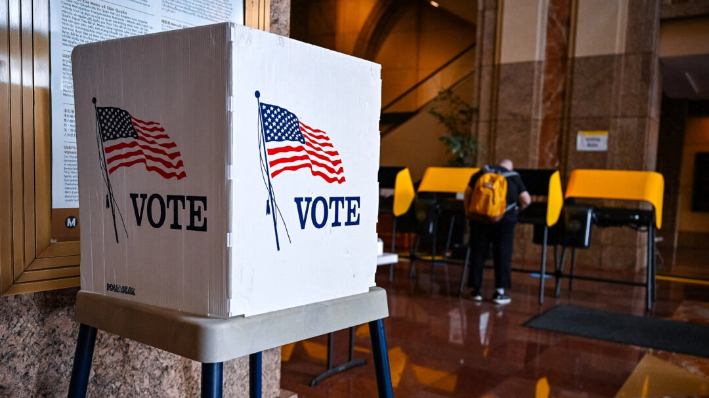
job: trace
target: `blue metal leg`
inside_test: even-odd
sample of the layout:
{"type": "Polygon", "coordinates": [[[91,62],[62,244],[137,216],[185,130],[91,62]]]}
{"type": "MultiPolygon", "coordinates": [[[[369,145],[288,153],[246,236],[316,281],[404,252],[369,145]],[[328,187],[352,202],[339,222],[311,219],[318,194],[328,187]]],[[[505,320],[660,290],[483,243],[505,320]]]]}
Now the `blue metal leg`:
{"type": "Polygon", "coordinates": [[[651,238],[652,246],[652,254],[650,263],[652,270],[652,283],[653,301],[657,301],[657,288],[656,284],[657,262],[657,257],[656,234],[656,230],[654,224],[651,224],[649,228],[652,234],[652,240],[651,238]]]}
{"type": "Polygon", "coordinates": [[[252,398],[262,398],[262,353],[258,352],[250,355],[249,358],[249,382],[250,380],[249,397],[252,398]]]}
{"type": "Polygon", "coordinates": [[[376,374],[378,392],[379,398],[393,398],[393,391],[390,368],[383,320],[380,319],[375,321],[369,322],[369,326],[373,350],[376,374]]]}
{"type": "Polygon", "coordinates": [[[653,291],[652,290],[652,279],[653,275],[652,266],[652,257],[654,254],[653,250],[652,233],[652,227],[650,227],[647,232],[648,239],[647,246],[647,260],[646,283],[646,304],[647,310],[650,310],[652,306],[653,291]]]}
{"type": "Polygon", "coordinates": [[[542,305],[544,301],[544,296],[546,269],[545,265],[546,265],[547,250],[548,232],[548,226],[545,224],[544,229],[542,249],[542,255],[540,271],[540,287],[539,304],[542,305]]]}
{"type": "Polygon", "coordinates": [[[327,359],[327,370],[315,378],[310,383],[311,388],[315,386],[323,380],[336,374],[338,374],[355,367],[366,365],[366,360],[364,359],[354,360],[354,342],[355,334],[354,327],[349,327],[349,360],[344,364],[333,366],[333,347],[334,333],[329,333],[328,336],[327,359]]]}
{"type": "Polygon", "coordinates": [[[202,398],[221,398],[223,395],[223,363],[202,363],[202,367],[201,394],[202,398]]]}
{"type": "Polygon", "coordinates": [[[571,266],[570,270],[569,281],[569,291],[570,293],[573,289],[573,283],[575,270],[576,260],[576,248],[572,248],[571,266]]]}
{"type": "Polygon", "coordinates": [[[82,398],[86,397],[87,389],[96,337],[97,333],[97,329],[88,325],[80,324],[79,332],[70,382],[68,396],[70,398],[82,398]]]}
{"type": "Polygon", "coordinates": [[[469,259],[471,251],[470,245],[469,247],[468,245],[466,252],[466,254],[463,268],[460,282],[459,293],[459,297],[462,297],[464,293],[465,289],[466,276],[468,272],[469,264],[469,259]]]}

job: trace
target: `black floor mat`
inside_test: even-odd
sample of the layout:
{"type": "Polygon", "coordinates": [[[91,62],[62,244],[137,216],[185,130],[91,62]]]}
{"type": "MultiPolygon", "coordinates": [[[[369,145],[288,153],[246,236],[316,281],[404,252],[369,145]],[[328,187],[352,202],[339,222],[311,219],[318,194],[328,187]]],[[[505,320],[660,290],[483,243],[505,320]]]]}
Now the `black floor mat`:
{"type": "Polygon", "coordinates": [[[680,353],[709,358],[709,326],[690,323],[642,317],[587,308],[564,305],[560,305],[550,309],[536,316],[525,323],[526,327],[551,331],[618,343],[651,348],[666,351],[680,353]]]}

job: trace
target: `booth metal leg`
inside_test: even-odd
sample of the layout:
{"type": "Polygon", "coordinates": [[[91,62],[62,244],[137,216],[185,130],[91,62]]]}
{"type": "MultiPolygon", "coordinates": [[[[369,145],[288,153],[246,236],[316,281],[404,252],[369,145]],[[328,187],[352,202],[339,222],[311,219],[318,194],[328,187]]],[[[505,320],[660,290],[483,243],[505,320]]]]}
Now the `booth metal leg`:
{"type": "Polygon", "coordinates": [[[453,230],[456,217],[451,215],[451,219],[445,248],[444,256],[443,254],[444,260],[448,260],[448,255],[450,248],[452,237],[453,230]]]}
{"type": "Polygon", "coordinates": [[[396,231],[397,217],[395,216],[394,215],[393,220],[392,234],[391,249],[390,253],[396,253],[395,249],[396,237],[396,231]]]}
{"type": "Polygon", "coordinates": [[[379,398],[393,398],[393,391],[390,368],[383,320],[380,319],[375,321],[369,322],[369,326],[372,344],[375,366],[378,392],[379,398]]]}
{"type": "Polygon", "coordinates": [[[561,260],[559,264],[558,264],[556,281],[556,285],[555,296],[556,298],[560,297],[561,289],[561,276],[563,273],[566,259],[567,249],[565,246],[562,246],[561,260]]]}
{"type": "Polygon", "coordinates": [[[576,248],[572,248],[571,265],[569,279],[569,291],[570,293],[573,289],[573,284],[574,276],[576,261],[576,248]]]}
{"type": "Polygon", "coordinates": [[[354,343],[355,331],[354,327],[349,327],[349,349],[348,362],[337,366],[333,366],[333,343],[334,333],[328,333],[328,340],[327,363],[327,370],[315,378],[310,382],[310,386],[313,387],[323,380],[329,377],[347,370],[354,367],[366,365],[366,360],[364,359],[354,360],[354,343]]]}
{"type": "Polygon", "coordinates": [[[647,258],[646,281],[646,299],[647,309],[650,310],[652,306],[653,293],[652,284],[653,275],[652,264],[652,257],[654,254],[653,250],[652,233],[652,227],[649,227],[647,233],[648,238],[647,247],[647,258]]]}
{"type": "MultiPolygon", "coordinates": [[[[396,228],[397,218],[395,215],[393,218],[392,236],[391,247],[391,253],[396,253],[395,249],[396,237],[396,228]]],[[[389,283],[393,282],[393,276],[394,264],[390,264],[389,275],[389,283]]]]}
{"type": "Polygon", "coordinates": [[[656,282],[657,268],[657,253],[656,232],[656,228],[652,223],[649,228],[652,233],[652,255],[651,259],[652,271],[652,283],[653,301],[657,301],[657,286],[656,282]]]}
{"type": "Polygon", "coordinates": [[[418,251],[418,249],[420,241],[420,234],[417,233],[414,246],[410,256],[410,263],[411,261],[409,277],[413,278],[417,276],[416,267],[415,262],[416,264],[416,259],[418,251]]]}
{"type": "Polygon", "coordinates": [[[540,285],[539,302],[540,306],[544,301],[545,277],[545,268],[547,253],[548,226],[545,225],[544,228],[543,240],[542,249],[542,254],[540,270],[540,285]]]}
{"type": "Polygon", "coordinates": [[[469,265],[469,259],[471,251],[471,250],[470,246],[468,246],[463,267],[461,278],[459,292],[459,297],[462,297],[465,290],[466,274],[467,276],[469,265]]]}
{"type": "Polygon", "coordinates": [[[75,354],[69,387],[68,398],[81,398],[86,397],[87,390],[97,332],[96,328],[84,324],[80,324],[75,354]]]}
{"type": "Polygon", "coordinates": [[[435,264],[436,256],[437,234],[437,221],[433,223],[432,249],[430,267],[431,267],[430,280],[430,291],[433,292],[433,287],[435,280],[435,264]]]}
{"type": "Polygon", "coordinates": [[[262,352],[258,352],[250,355],[249,358],[249,398],[262,398],[262,352]]]}
{"type": "Polygon", "coordinates": [[[223,395],[223,363],[219,362],[220,363],[202,363],[201,392],[201,398],[221,398],[223,395]]]}
{"type": "Polygon", "coordinates": [[[554,269],[557,270],[558,270],[558,245],[556,244],[555,243],[554,248],[553,257],[554,269]]]}

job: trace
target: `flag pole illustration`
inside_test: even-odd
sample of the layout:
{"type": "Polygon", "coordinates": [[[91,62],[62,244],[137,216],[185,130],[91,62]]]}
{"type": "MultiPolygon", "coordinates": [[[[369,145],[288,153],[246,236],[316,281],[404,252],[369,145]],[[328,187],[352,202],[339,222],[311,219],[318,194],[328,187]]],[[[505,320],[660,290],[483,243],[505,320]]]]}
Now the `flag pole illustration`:
{"type": "Polygon", "coordinates": [[[118,210],[127,238],[128,235],[123,218],[114,196],[107,165],[105,157],[105,151],[103,143],[101,128],[101,123],[99,122],[98,111],[96,98],[95,97],[91,99],[95,109],[97,127],[96,132],[99,158],[101,161],[101,166],[102,176],[107,189],[106,204],[107,209],[110,205],[113,222],[116,243],[119,243],[116,222],[116,210],[118,210]]]}
{"type": "Polygon", "coordinates": [[[257,99],[259,118],[259,148],[260,168],[269,197],[266,209],[266,214],[272,213],[277,249],[280,250],[277,227],[276,211],[282,220],[289,239],[288,229],[276,201],[276,194],[271,180],[287,171],[296,171],[302,169],[309,169],[312,176],[320,178],[329,184],[341,184],[345,182],[344,172],[339,153],[334,146],[326,132],[309,126],[302,122],[295,114],[284,108],[274,105],[260,102],[260,92],[256,90],[255,95],[257,99]]]}
{"type": "Polygon", "coordinates": [[[269,169],[266,145],[266,136],[265,127],[261,110],[260,96],[260,92],[256,90],[255,95],[257,100],[260,125],[261,132],[260,136],[262,144],[264,159],[263,166],[264,164],[268,182],[267,186],[269,197],[269,202],[267,202],[267,215],[270,209],[271,210],[273,221],[277,250],[280,251],[280,245],[278,235],[277,223],[275,214],[277,207],[275,202],[269,169]],[[271,209],[268,208],[270,202],[271,209]]]}
{"type": "Polygon", "coordinates": [[[186,177],[181,154],[176,145],[158,122],[141,120],[132,116],[128,111],[114,107],[97,107],[95,98],[91,99],[95,109],[97,132],[97,143],[102,174],[108,192],[106,198],[106,208],[110,207],[113,220],[116,242],[119,243],[116,222],[116,211],[120,217],[127,238],[128,234],[123,217],[114,195],[113,189],[110,179],[110,174],[121,168],[139,164],[143,164],[146,171],[155,173],[165,179],[175,179],[180,180],[186,177]]]}

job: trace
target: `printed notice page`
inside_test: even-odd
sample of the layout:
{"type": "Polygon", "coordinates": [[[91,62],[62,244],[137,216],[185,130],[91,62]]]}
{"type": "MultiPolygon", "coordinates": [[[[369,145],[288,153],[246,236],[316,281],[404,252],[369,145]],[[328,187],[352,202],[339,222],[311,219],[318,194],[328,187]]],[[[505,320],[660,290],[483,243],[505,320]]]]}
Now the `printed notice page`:
{"type": "Polygon", "coordinates": [[[71,51],[76,45],[93,42],[223,22],[232,22],[243,24],[243,0],[50,0],[50,48],[52,135],[52,208],[75,208],[79,207],[75,132],[73,86],[71,66],[71,51]]]}

